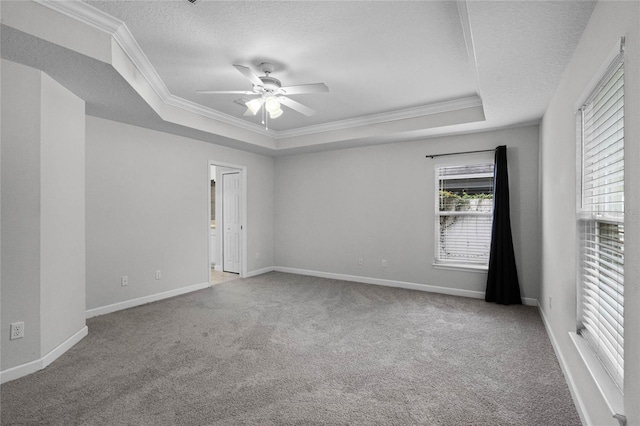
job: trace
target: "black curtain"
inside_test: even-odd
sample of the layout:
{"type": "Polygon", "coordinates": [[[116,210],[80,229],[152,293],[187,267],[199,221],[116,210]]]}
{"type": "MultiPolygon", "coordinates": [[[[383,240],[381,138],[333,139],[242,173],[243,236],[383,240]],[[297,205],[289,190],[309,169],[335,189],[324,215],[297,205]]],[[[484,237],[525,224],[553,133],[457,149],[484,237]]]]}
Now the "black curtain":
{"type": "Polygon", "coordinates": [[[522,304],[513,246],[510,218],[509,193],[506,146],[498,146],[495,151],[494,178],[493,221],[488,274],[485,298],[486,302],[493,302],[506,305],[513,304],[522,304]]]}

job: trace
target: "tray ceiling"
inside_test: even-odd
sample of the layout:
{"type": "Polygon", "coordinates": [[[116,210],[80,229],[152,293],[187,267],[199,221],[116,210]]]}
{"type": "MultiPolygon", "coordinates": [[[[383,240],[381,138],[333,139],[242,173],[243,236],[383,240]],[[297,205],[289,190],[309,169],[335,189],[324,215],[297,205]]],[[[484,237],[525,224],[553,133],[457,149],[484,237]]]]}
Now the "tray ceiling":
{"type": "Polygon", "coordinates": [[[256,145],[269,152],[296,152],[418,138],[441,134],[474,131],[539,121],[595,5],[584,1],[521,1],[515,2],[457,1],[303,1],[299,2],[259,1],[173,1],[88,1],[67,9],[65,4],[79,3],[38,1],[39,14],[60,13],[113,36],[163,101],[187,112],[207,116],[225,126],[191,125],[194,120],[180,117],[157,103],[111,59],[104,62],[116,68],[100,74],[88,57],[101,58],[59,37],[47,37],[53,30],[31,30],[27,19],[38,19],[25,5],[6,6],[10,1],[2,2],[3,20],[2,57],[40,68],[53,75],[73,75],[65,64],[37,50],[51,50],[52,44],[71,51],[66,54],[75,57],[74,70],[86,67],[94,78],[67,78],[65,84],[88,100],[87,110],[96,115],[153,128],[175,125],[174,134],[189,129],[242,142],[241,150],[256,145]],[[198,95],[197,90],[251,90],[251,85],[231,64],[243,64],[258,71],[258,64],[267,60],[277,66],[272,75],[287,85],[323,82],[329,85],[330,93],[295,95],[290,97],[318,111],[310,118],[285,108],[283,116],[270,122],[270,131],[265,130],[258,117],[243,117],[245,108],[237,102],[241,95],[198,95]],[[128,96],[146,102],[149,107],[127,112],[127,104],[117,105],[128,96]],[[91,89],[104,94],[110,84],[123,95],[95,96],[91,89]],[[35,38],[31,52],[24,52],[27,34],[35,38]],[[228,126],[241,128],[245,133],[226,130],[228,126]]]}

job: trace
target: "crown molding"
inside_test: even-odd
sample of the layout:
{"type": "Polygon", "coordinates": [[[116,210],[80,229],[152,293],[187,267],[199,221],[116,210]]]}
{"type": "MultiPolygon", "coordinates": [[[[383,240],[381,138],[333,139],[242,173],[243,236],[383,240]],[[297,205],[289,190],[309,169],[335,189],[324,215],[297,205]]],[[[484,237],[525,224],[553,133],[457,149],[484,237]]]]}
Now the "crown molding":
{"type": "Polygon", "coordinates": [[[147,81],[159,97],[164,101],[169,97],[170,93],[166,86],[156,71],[129,30],[124,22],[84,2],[76,0],[68,1],[42,0],[34,0],[35,2],[74,19],[85,24],[111,35],[118,45],[119,45],[136,68],[147,81]]]}
{"type": "Polygon", "coordinates": [[[437,114],[481,106],[483,105],[480,97],[476,96],[461,98],[405,109],[337,121],[295,129],[282,131],[277,132],[276,139],[290,138],[326,132],[343,130],[351,128],[364,126],[437,114]]]}
{"type": "Polygon", "coordinates": [[[97,29],[110,35],[141,75],[165,104],[248,131],[277,140],[334,131],[346,130],[352,128],[419,117],[481,106],[483,102],[479,96],[466,97],[417,107],[365,116],[288,130],[275,131],[233,116],[212,109],[202,105],[171,94],[169,90],[137,42],[124,22],[82,1],[76,0],[61,1],[51,0],[33,0],[34,2],[97,29]]]}
{"type": "Polygon", "coordinates": [[[468,56],[469,62],[476,86],[478,94],[481,96],[482,94],[478,69],[475,45],[473,40],[473,36],[469,14],[468,9],[467,0],[458,0],[457,3],[460,20],[468,56]]]}
{"type": "Polygon", "coordinates": [[[111,35],[139,72],[165,104],[172,106],[249,131],[275,138],[275,132],[266,130],[260,126],[187,100],[171,94],[163,81],[137,42],[124,22],[84,2],[75,0],[71,1],[39,0],[34,0],[35,2],[99,30],[111,35]]]}
{"type": "Polygon", "coordinates": [[[112,34],[125,24],[115,17],[111,16],[88,4],[77,0],[69,1],[39,0],[33,0],[34,2],[86,24],[105,32],[112,34]]]}
{"type": "Polygon", "coordinates": [[[165,102],[170,93],[162,80],[155,70],[124,22],[84,2],[75,0],[71,1],[35,0],[35,2],[92,27],[111,35],[116,42],[122,49],[137,69],[147,81],[159,97],[165,102]]]}
{"type": "Polygon", "coordinates": [[[278,132],[272,130],[268,130],[261,126],[232,116],[227,114],[216,111],[197,103],[170,94],[166,100],[164,100],[166,104],[170,105],[216,120],[250,131],[271,137],[275,139],[278,132]]]}

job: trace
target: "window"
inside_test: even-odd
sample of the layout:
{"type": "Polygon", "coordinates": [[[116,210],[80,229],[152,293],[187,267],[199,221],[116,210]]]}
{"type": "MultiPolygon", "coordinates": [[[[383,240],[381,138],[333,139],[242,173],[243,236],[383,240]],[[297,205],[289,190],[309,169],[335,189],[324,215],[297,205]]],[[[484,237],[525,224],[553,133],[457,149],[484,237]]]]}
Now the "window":
{"type": "Polygon", "coordinates": [[[618,386],[622,392],[624,361],[624,95],[624,70],[622,56],[619,56],[579,111],[581,156],[580,206],[577,214],[579,241],[579,331],[618,386]]]}
{"type": "Polygon", "coordinates": [[[437,190],[436,211],[436,265],[444,265],[486,269],[488,264],[490,249],[492,222],[493,200],[493,181],[494,167],[493,163],[440,167],[436,169],[437,190]]]}

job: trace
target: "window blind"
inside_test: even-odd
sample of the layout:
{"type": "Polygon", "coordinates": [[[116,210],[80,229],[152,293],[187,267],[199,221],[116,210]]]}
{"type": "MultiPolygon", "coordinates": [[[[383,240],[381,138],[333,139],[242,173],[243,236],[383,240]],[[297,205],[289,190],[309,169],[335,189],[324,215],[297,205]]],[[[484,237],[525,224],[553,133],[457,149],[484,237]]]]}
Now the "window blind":
{"type": "Polygon", "coordinates": [[[438,194],[436,214],[437,238],[436,263],[479,266],[487,265],[489,258],[492,223],[493,197],[493,164],[479,164],[475,165],[453,166],[437,168],[436,173],[438,194]]]}
{"type": "Polygon", "coordinates": [[[582,179],[581,208],[578,215],[581,290],[580,307],[582,328],[580,332],[585,338],[621,390],[623,386],[624,358],[624,68],[621,54],[615,61],[580,111],[582,152],[582,179]]]}

